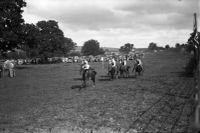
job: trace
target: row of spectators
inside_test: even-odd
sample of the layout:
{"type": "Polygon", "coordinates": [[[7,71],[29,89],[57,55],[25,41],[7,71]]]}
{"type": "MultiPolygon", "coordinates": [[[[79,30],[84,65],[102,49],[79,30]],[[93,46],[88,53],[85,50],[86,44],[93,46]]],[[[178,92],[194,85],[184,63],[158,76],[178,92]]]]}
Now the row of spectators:
{"type": "Polygon", "coordinates": [[[144,55],[140,53],[136,53],[138,54],[130,55],[117,55],[101,56],[83,56],[77,57],[79,56],[67,57],[55,57],[43,59],[41,58],[25,59],[21,59],[11,60],[12,62],[16,62],[14,63],[18,65],[29,64],[42,64],[46,63],[44,64],[57,63],[76,63],[80,62],[84,59],[85,59],[89,62],[104,62],[102,61],[106,62],[110,60],[110,59],[114,57],[116,61],[120,61],[122,59],[129,60],[133,60],[136,56],[140,56],[140,57],[144,55]]]}

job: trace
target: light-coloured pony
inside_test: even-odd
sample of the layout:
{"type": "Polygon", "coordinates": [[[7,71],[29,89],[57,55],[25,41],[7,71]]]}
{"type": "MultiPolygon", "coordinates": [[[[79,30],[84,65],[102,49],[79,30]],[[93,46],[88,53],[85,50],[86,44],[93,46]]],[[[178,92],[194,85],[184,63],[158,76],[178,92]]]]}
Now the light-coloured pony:
{"type": "Polygon", "coordinates": [[[9,60],[5,60],[7,61],[1,63],[0,66],[0,76],[3,77],[4,76],[6,72],[8,72],[8,76],[11,77],[17,76],[15,74],[15,63],[9,60]]]}

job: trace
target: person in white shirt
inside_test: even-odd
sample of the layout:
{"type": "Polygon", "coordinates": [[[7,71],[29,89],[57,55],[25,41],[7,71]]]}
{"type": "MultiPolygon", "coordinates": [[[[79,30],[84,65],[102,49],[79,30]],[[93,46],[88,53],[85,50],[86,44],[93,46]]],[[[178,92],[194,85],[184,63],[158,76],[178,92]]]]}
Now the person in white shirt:
{"type": "Polygon", "coordinates": [[[136,57],[136,62],[138,66],[139,64],[142,68],[142,63],[141,59],[137,58],[136,57]]]}
{"type": "Polygon", "coordinates": [[[5,69],[8,69],[9,71],[8,77],[9,76],[10,77],[14,77],[15,76],[14,63],[12,61],[8,60],[6,60],[3,65],[4,70],[5,69]]]}
{"type": "Polygon", "coordinates": [[[87,60],[84,60],[83,62],[83,66],[81,67],[85,70],[88,70],[90,67],[90,65],[89,65],[87,60]]]}
{"type": "Polygon", "coordinates": [[[116,67],[116,62],[114,58],[112,58],[111,62],[112,68],[115,67],[116,67]]]}
{"type": "Polygon", "coordinates": [[[142,62],[140,58],[138,56],[135,61],[136,61],[136,65],[139,66],[141,66],[143,72],[143,70],[144,70],[142,62]]]}
{"type": "Polygon", "coordinates": [[[90,66],[87,60],[85,60],[87,59],[83,60],[83,66],[82,64],[83,74],[83,79],[84,77],[84,76],[88,69],[90,69],[90,66]]]}

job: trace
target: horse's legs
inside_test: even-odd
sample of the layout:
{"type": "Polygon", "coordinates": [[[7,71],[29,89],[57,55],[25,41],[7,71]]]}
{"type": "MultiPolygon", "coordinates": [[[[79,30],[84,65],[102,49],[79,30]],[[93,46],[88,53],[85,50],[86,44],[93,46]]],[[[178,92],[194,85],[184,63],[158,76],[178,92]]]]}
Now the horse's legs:
{"type": "Polygon", "coordinates": [[[14,72],[12,68],[10,68],[9,71],[9,77],[14,77],[14,72]]]}
{"type": "Polygon", "coordinates": [[[92,79],[93,83],[94,86],[95,84],[95,77],[90,78],[92,79]]]}
{"type": "Polygon", "coordinates": [[[114,79],[114,74],[111,74],[111,79],[114,79]]]}
{"type": "Polygon", "coordinates": [[[135,69],[135,77],[137,77],[137,73],[135,69]]]}
{"type": "Polygon", "coordinates": [[[3,67],[2,72],[2,77],[4,77],[5,69],[3,67]]]}
{"type": "Polygon", "coordinates": [[[119,74],[120,73],[116,72],[116,79],[120,78],[119,77],[118,73],[119,74]]]}
{"type": "Polygon", "coordinates": [[[13,69],[13,76],[15,77],[16,76],[15,69],[13,69]]]}
{"type": "Polygon", "coordinates": [[[86,87],[86,80],[83,80],[82,87],[86,87]]]}

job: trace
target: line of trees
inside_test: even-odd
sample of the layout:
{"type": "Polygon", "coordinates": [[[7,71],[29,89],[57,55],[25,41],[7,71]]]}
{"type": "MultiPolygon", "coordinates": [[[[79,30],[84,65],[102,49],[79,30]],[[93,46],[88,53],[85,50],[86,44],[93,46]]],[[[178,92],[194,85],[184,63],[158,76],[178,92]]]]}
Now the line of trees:
{"type": "MultiPolygon", "coordinates": [[[[32,24],[24,23],[24,19],[22,17],[22,12],[23,12],[22,8],[26,6],[26,2],[23,0],[1,0],[0,5],[0,9],[1,13],[0,18],[0,55],[5,55],[9,51],[13,51],[17,49],[25,51],[27,57],[33,58],[38,57],[43,58],[45,61],[48,57],[61,56],[65,56],[69,55],[70,51],[76,48],[77,45],[71,38],[65,37],[63,31],[59,27],[57,22],[53,20],[43,21],[39,21],[36,25],[32,24]]],[[[85,55],[94,55],[94,56],[103,54],[106,52],[100,47],[100,43],[96,40],[92,39],[85,42],[83,46],[80,54],[85,55]]],[[[127,43],[120,47],[119,52],[127,54],[134,48],[134,44],[127,43]]],[[[165,47],[159,47],[156,43],[152,42],[148,45],[148,49],[153,50],[165,49],[169,49],[170,47],[169,45],[165,45],[165,47]]],[[[193,49],[189,45],[183,44],[181,45],[177,43],[175,47],[178,48],[183,47],[187,47],[187,49],[193,49]]],[[[78,54],[77,52],[73,54],[78,54]]]]}
{"type": "MultiPolygon", "coordinates": [[[[77,45],[71,38],[65,37],[63,31],[59,27],[57,22],[53,20],[44,21],[40,21],[35,24],[24,23],[24,19],[22,17],[23,12],[22,8],[26,6],[26,2],[23,0],[2,0],[0,3],[0,8],[1,12],[0,19],[0,55],[9,57],[7,51],[14,51],[9,53],[13,53],[15,51],[25,51],[27,57],[32,58],[38,57],[46,60],[50,57],[59,56],[65,56],[69,55],[70,51],[74,50],[77,45]]],[[[85,42],[83,46],[81,51],[83,55],[95,55],[104,54],[105,51],[101,48],[99,42],[96,40],[92,39],[85,42]]]]}
{"type": "Polygon", "coordinates": [[[149,50],[158,50],[169,49],[173,49],[171,48],[179,50],[183,48],[187,51],[190,52],[193,48],[193,46],[192,45],[188,43],[184,44],[183,42],[183,44],[177,43],[176,42],[175,47],[170,47],[170,45],[168,44],[164,46],[166,47],[163,47],[157,46],[157,44],[153,42],[151,42],[148,47],[149,50]]]}
{"type": "Polygon", "coordinates": [[[19,49],[25,51],[27,56],[31,58],[35,57],[39,57],[45,59],[49,58],[47,57],[59,56],[61,55],[66,56],[70,51],[76,47],[76,44],[72,39],[65,37],[62,31],[59,27],[57,22],[53,20],[43,21],[39,21],[36,25],[32,24],[26,24],[24,23],[24,19],[22,17],[22,12],[23,12],[22,8],[26,6],[26,2],[23,0],[2,0],[0,3],[1,16],[0,17],[0,51],[1,55],[6,55],[9,51],[13,51],[17,49],[19,49]]]}

